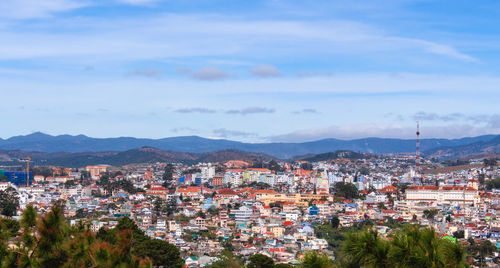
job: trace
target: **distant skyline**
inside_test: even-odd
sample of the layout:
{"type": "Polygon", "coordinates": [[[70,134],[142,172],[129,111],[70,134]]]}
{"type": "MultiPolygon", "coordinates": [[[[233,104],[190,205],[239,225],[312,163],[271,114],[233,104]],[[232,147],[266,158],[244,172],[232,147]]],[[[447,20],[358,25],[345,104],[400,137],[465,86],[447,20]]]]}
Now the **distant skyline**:
{"type": "Polygon", "coordinates": [[[0,2],[0,82],[2,138],[33,133],[84,135],[101,138],[125,136],[151,138],[192,135],[250,142],[272,141],[295,142],[316,140],[326,138],[353,139],[366,137],[415,138],[415,121],[421,121],[422,138],[456,138],[500,133],[500,19],[497,15],[500,5],[499,1],[436,1],[428,0],[358,1],[239,1],[87,0],[11,0],[0,2]]]}

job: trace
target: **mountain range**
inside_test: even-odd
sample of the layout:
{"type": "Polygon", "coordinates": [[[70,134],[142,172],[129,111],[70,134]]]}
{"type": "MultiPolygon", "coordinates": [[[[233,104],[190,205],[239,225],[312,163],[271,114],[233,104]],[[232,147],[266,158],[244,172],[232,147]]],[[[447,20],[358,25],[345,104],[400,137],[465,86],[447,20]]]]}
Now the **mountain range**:
{"type": "Polygon", "coordinates": [[[203,162],[221,162],[236,159],[251,162],[263,161],[267,162],[276,158],[268,155],[234,150],[226,150],[213,152],[199,153],[190,153],[166,151],[150,147],[144,147],[120,152],[116,151],[100,152],[78,152],[74,153],[64,152],[55,152],[51,153],[41,152],[27,152],[16,150],[0,150],[0,165],[20,165],[20,159],[29,155],[33,163],[40,166],[49,165],[72,167],[82,167],[88,165],[107,164],[117,166],[140,163],[169,162],[192,164],[203,162]]]}
{"type": "Polygon", "coordinates": [[[466,158],[482,156],[486,157],[491,156],[496,156],[500,154],[500,135],[489,140],[485,140],[474,142],[469,144],[454,146],[447,146],[435,148],[429,150],[425,152],[428,157],[434,157],[440,159],[447,159],[466,158]]]}
{"type": "MultiPolygon", "coordinates": [[[[355,152],[381,154],[415,152],[415,139],[368,138],[348,140],[332,139],[324,139],[315,141],[298,143],[282,143],[278,142],[266,143],[247,143],[222,139],[209,139],[196,136],[185,136],[154,139],[126,137],[110,138],[94,138],[83,135],[65,135],[53,136],[37,132],[29,135],[11,137],[7,139],[0,139],[0,150],[17,150],[29,152],[37,152],[56,153],[60,152],[73,153],[105,152],[114,154],[144,147],[152,147],[163,151],[200,154],[204,153],[228,150],[235,150],[263,154],[282,159],[289,159],[297,156],[313,154],[319,154],[341,150],[349,150],[355,152]]],[[[445,157],[464,156],[456,150],[471,153],[482,153],[484,146],[491,147],[490,151],[494,152],[498,146],[500,139],[498,135],[485,135],[456,139],[421,139],[421,150],[424,155],[435,156],[440,155],[445,157]],[[468,149],[468,145],[476,147],[468,149]]]]}

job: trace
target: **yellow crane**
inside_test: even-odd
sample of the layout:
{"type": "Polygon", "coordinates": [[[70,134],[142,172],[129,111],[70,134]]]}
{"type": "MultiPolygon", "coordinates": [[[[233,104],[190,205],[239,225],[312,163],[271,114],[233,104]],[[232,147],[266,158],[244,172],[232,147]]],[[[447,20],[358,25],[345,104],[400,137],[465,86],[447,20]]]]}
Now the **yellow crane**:
{"type": "Polygon", "coordinates": [[[27,185],[25,186],[29,187],[29,170],[31,158],[28,155],[27,157],[20,159],[24,162],[27,162],[27,170],[26,174],[27,178],[26,182],[27,180],[27,185]]]}

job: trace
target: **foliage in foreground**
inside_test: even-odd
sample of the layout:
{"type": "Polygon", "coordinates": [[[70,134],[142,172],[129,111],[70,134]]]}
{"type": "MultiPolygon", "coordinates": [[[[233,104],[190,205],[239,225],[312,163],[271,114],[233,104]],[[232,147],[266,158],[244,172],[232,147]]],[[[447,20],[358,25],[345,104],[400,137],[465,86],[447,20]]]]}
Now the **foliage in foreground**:
{"type": "Polygon", "coordinates": [[[389,239],[381,238],[375,230],[369,229],[360,233],[352,233],[347,235],[347,239],[343,246],[343,253],[348,264],[352,266],[363,267],[447,267],[459,268],[467,266],[465,249],[459,244],[439,237],[437,233],[432,229],[419,227],[415,225],[409,225],[398,231],[389,239]]]}
{"type": "Polygon", "coordinates": [[[43,216],[38,216],[36,210],[29,205],[23,213],[20,223],[17,227],[11,220],[1,220],[0,225],[0,267],[132,267],[151,267],[155,265],[162,265],[168,267],[182,267],[183,263],[178,248],[164,241],[151,239],[143,234],[133,221],[128,218],[122,218],[114,229],[106,230],[102,229],[97,235],[91,232],[86,225],[69,226],[65,221],[60,207],[54,206],[50,212],[43,216]]]}

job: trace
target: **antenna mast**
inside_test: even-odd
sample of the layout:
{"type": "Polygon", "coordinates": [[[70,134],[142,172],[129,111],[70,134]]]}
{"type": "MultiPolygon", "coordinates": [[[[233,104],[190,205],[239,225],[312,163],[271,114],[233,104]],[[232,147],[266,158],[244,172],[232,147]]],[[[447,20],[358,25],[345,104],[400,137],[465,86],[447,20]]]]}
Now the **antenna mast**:
{"type": "Polygon", "coordinates": [[[420,165],[420,136],[419,125],[419,121],[417,121],[417,126],[416,137],[417,135],[416,142],[416,159],[415,157],[416,171],[418,172],[420,165]]]}
{"type": "Polygon", "coordinates": [[[419,121],[417,121],[417,129],[416,136],[417,134],[416,145],[416,167],[418,168],[420,164],[420,136],[419,125],[419,121]]]}

